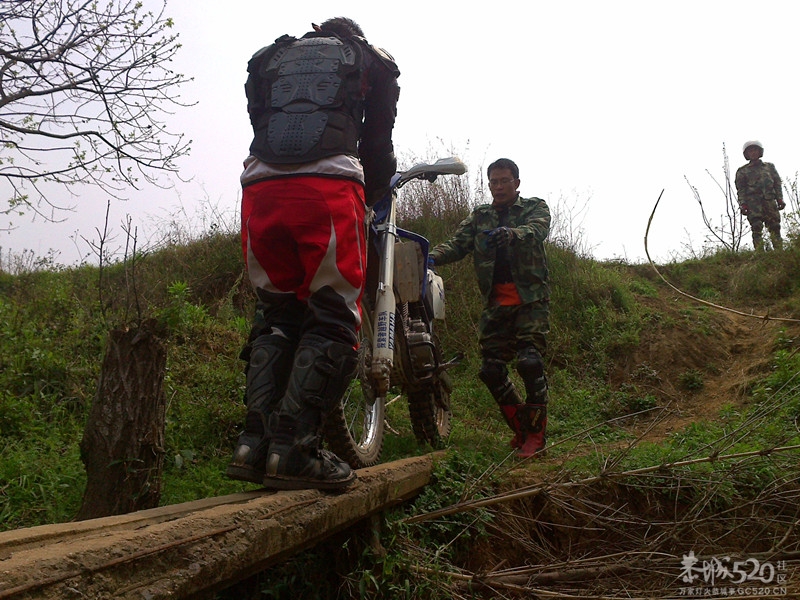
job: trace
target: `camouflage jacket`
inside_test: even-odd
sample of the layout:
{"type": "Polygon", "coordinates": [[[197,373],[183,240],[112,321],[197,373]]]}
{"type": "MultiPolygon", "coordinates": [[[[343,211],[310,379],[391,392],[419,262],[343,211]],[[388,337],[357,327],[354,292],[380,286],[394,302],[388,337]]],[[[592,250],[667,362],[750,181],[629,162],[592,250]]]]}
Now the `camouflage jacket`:
{"type": "MultiPolygon", "coordinates": [[[[528,303],[549,298],[549,274],[544,242],[549,233],[551,218],[549,208],[544,200],[537,198],[526,199],[519,196],[514,204],[510,206],[507,226],[511,228],[513,239],[509,248],[512,276],[522,301],[528,303]]],[[[438,266],[458,261],[471,252],[479,288],[487,306],[492,292],[492,282],[497,251],[487,246],[488,232],[500,226],[498,212],[490,203],[479,206],[463,221],[449,240],[436,246],[430,253],[438,266]]]]}
{"type": "Polygon", "coordinates": [[[739,204],[751,206],[766,201],[782,202],[782,186],[780,177],[774,165],[770,163],[759,160],[753,164],[748,163],[737,170],[735,180],[739,204]]]}

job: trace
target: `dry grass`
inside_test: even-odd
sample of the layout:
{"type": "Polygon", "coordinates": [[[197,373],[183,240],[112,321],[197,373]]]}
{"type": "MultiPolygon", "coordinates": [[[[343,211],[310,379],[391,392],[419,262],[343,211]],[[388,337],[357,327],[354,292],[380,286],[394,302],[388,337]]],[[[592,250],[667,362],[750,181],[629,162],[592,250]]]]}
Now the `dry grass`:
{"type": "Polygon", "coordinates": [[[558,445],[550,446],[547,458],[520,463],[511,461],[483,474],[470,488],[478,492],[495,487],[496,493],[471,496],[455,505],[406,518],[406,524],[424,527],[446,522],[458,513],[470,524],[454,534],[448,546],[481,523],[487,532],[461,561],[446,562],[439,546],[435,552],[409,542],[405,549],[415,560],[418,576],[448,582],[451,596],[566,598],[675,598],[688,596],[690,590],[733,589],[737,598],[799,597],[800,539],[800,471],[798,467],[799,445],[773,443],[742,451],[753,432],[767,427],[798,390],[796,381],[776,392],[736,426],[706,443],[683,448],[677,443],[665,454],[653,454],[653,463],[641,466],[653,450],[646,441],[648,430],[660,428],[670,411],[661,411],[638,437],[612,450],[591,444],[592,428],[578,435],[581,443],[561,454],[558,445]],[[690,556],[696,557],[692,584],[682,580],[687,574],[683,561],[690,556]],[[733,570],[735,561],[745,561],[738,572],[725,576],[719,569],[733,570]]]}

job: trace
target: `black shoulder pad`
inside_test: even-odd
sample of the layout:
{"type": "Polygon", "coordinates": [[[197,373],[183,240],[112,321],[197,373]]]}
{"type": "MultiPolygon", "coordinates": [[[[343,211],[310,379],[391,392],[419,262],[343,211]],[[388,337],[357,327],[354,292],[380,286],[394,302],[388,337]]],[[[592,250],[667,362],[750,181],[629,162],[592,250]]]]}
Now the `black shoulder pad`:
{"type": "Polygon", "coordinates": [[[271,46],[270,44],[269,46],[265,46],[260,49],[252,55],[251,60],[259,57],[263,55],[271,46]]]}
{"type": "Polygon", "coordinates": [[[272,48],[272,45],[266,46],[257,51],[250,59],[248,62],[248,67],[247,69],[248,73],[254,73],[258,70],[257,66],[266,53],[272,48]]]}
{"type": "Polygon", "coordinates": [[[372,46],[373,50],[383,59],[391,62],[394,64],[396,64],[393,56],[384,49],[376,46],[372,46]]]}
{"type": "Polygon", "coordinates": [[[268,46],[266,46],[257,51],[251,58],[248,63],[248,73],[254,73],[258,72],[258,67],[261,63],[262,59],[276,50],[278,46],[288,44],[296,40],[296,38],[285,33],[284,35],[276,39],[274,43],[268,46]]]}
{"type": "Polygon", "coordinates": [[[354,37],[368,47],[372,52],[380,61],[383,64],[391,71],[395,78],[401,74],[396,64],[393,57],[385,49],[369,44],[364,38],[358,37],[354,37]]]}

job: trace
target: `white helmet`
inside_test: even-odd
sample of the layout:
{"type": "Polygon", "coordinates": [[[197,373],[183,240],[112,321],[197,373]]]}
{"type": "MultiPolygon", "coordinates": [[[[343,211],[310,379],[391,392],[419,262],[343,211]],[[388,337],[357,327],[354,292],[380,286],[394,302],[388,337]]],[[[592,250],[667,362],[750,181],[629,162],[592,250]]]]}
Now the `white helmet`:
{"type": "Polygon", "coordinates": [[[749,147],[754,146],[755,146],[761,149],[762,153],[763,153],[764,148],[760,141],[754,140],[749,141],[745,142],[742,148],[742,152],[745,152],[749,147]]]}

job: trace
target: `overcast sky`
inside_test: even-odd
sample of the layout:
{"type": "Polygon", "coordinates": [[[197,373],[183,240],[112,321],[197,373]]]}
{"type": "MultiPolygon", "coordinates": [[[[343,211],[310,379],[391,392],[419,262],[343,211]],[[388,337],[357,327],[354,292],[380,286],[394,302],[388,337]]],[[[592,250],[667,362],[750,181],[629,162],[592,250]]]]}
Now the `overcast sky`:
{"type": "MultiPolygon", "coordinates": [[[[301,36],[315,22],[342,15],[358,21],[370,42],[389,50],[401,70],[401,93],[394,139],[399,157],[443,155],[453,148],[474,172],[500,156],[514,159],[521,169],[521,194],[546,198],[556,212],[578,211],[585,242],[596,257],[644,261],[644,233],[656,199],[665,190],[648,238],[651,257],[660,262],[685,253],[688,242],[699,248],[705,232],[700,211],[685,178],[699,188],[712,218],[724,211],[724,200],[708,173],[722,178],[722,146],[726,145],[733,171],[744,162],[740,149],[745,140],[758,139],[766,146],[764,159],[774,163],[784,179],[793,179],[800,168],[797,26],[800,21],[800,3],[764,0],[758,3],[735,0],[608,1],[540,1],[485,3],[407,1],[395,4],[362,0],[297,2],[170,0],[167,8],[183,45],[175,69],[195,79],[181,93],[198,104],[171,117],[169,126],[193,139],[193,153],[182,162],[182,176],[193,180],[173,190],[146,189],[112,208],[111,225],[115,227],[129,214],[144,238],[154,235],[160,221],[185,213],[196,228],[210,205],[235,217],[240,197],[238,178],[251,136],[243,90],[248,58],[283,33],[301,36]]],[[[70,237],[93,237],[96,226],[102,228],[106,200],[88,189],[66,222],[57,225],[20,218],[16,232],[0,235],[2,251],[30,249],[41,255],[54,247],[68,265],[87,247],[70,237]]]]}

